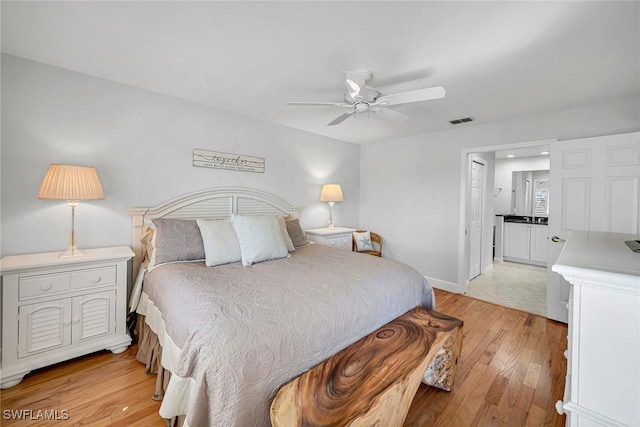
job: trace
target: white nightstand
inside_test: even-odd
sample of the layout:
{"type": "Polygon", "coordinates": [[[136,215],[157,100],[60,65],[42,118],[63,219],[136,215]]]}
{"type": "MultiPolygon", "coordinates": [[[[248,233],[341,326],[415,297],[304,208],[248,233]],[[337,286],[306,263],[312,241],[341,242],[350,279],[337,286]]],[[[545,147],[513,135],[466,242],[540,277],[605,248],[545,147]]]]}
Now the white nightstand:
{"type": "Polygon", "coordinates": [[[332,228],[321,228],[305,230],[306,237],[310,240],[318,243],[335,247],[341,249],[352,250],[352,233],[357,229],[342,227],[334,227],[332,228]]]}
{"type": "Polygon", "coordinates": [[[32,370],[107,348],[114,353],[121,353],[132,343],[126,329],[127,262],[135,255],[128,246],[107,248],[84,250],[84,256],[60,258],[60,252],[10,256],[4,257],[0,262],[0,274],[2,278],[2,365],[0,369],[0,388],[7,388],[18,384],[32,370]]]}

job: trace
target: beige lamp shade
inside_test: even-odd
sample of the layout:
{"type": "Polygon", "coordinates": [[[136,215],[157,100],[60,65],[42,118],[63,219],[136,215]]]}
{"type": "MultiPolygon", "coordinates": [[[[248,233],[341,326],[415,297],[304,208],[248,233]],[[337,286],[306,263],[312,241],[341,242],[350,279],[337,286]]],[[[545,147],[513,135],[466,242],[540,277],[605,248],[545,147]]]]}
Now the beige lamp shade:
{"type": "Polygon", "coordinates": [[[344,201],[343,193],[340,184],[324,184],[321,191],[320,201],[325,202],[340,202],[344,201]]]}
{"type": "Polygon", "coordinates": [[[51,164],[42,182],[38,196],[39,199],[50,199],[76,201],[79,200],[104,199],[104,195],[102,186],[96,170],[94,167],[55,164],[51,164]]]}

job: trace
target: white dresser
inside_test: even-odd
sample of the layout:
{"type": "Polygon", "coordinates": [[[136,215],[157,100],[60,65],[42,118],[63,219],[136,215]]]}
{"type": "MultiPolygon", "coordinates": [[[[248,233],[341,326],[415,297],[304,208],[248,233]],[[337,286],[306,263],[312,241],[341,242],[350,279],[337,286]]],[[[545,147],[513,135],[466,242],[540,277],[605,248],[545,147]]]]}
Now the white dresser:
{"type": "Polygon", "coordinates": [[[567,306],[569,311],[569,327],[567,359],[568,364],[564,400],[557,403],[556,407],[559,413],[567,413],[567,426],[640,426],[640,253],[634,253],[625,244],[625,240],[640,240],[640,235],[597,232],[579,232],[573,231],[552,270],[562,275],[572,285],[567,306]]]}
{"type": "Polygon", "coordinates": [[[352,248],[352,233],[357,230],[353,228],[339,227],[335,227],[331,228],[326,228],[308,229],[304,231],[308,240],[342,249],[351,250],[352,248]]]}
{"type": "Polygon", "coordinates": [[[20,382],[24,376],[32,370],[103,349],[118,353],[123,351],[132,343],[126,329],[127,263],[134,255],[129,247],[108,248],[84,250],[84,256],[59,258],[60,252],[35,254],[4,257],[0,262],[0,273],[2,277],[2,364],[0,370],[0,388],[10,387],[20,382]]]}

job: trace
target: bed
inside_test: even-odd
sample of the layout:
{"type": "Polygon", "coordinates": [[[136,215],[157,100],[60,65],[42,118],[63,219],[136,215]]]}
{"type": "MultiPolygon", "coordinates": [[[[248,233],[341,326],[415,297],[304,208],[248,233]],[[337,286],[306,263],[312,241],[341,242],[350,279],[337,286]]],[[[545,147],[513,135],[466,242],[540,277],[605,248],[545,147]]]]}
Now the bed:
{"type": "MultiPolygon", "coordinates": [[[[188,426],[269,426],[269,404],[281,386],[361,338],[417,306],[435,309],[433,292],[422,275],[402,263],[315,244],[299,244],[285,256],[245,266],[244,251],[242,262],[234,262],[208,267],[209,261],[169,262],[155,266],[149,271],[142,267],[132,293],[130,308],[138,313],[140,322],[139,354],[149,370],[159,372],[156,394],[163,397],[160,415],[188,426]]],[[[249,218],[290,215],[294,223],[299,214],[299,209],[268,193],[244,188],[218,188],[189,194],[153,208],[130,209],[133,222],[133,245],[138,261],[143,259],[143,239],[148,221],[160,219],[213,221],[230,218],[239,221],[249,218]]],[[[242,248],[246,248],[241,223],[234,223],[242,248]]]]}

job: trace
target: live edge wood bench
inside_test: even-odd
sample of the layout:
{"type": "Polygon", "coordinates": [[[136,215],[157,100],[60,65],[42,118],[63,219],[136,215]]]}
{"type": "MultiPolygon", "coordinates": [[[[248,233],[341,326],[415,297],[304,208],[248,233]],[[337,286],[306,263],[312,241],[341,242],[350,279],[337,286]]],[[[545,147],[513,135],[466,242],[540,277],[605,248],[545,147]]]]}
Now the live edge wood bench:
{"type": "Polygon", "coordinates": [[[271,422],[274,427],[307,426],[376,426],[385,427],[402,426],[421,381],[450,392],[462,343],[462,321],[437,312],[418,307],[378,329],[285,385],[279,390],[271,405],[271,422]]]}

